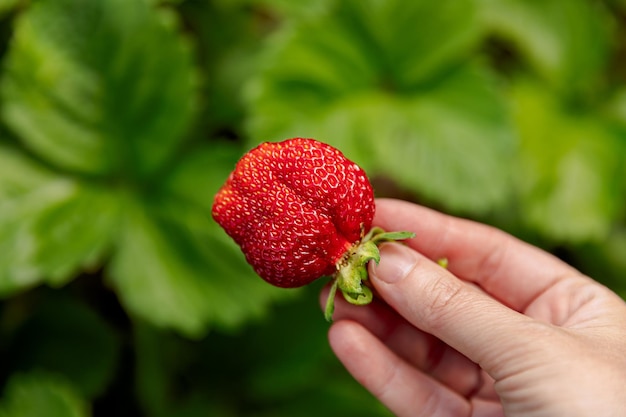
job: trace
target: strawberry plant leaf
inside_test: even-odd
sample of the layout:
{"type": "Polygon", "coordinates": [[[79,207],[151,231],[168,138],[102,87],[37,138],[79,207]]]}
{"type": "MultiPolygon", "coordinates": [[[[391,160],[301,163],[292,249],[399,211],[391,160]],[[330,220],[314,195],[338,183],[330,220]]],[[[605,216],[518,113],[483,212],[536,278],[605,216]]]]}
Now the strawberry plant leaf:
{"type": "Polygon", "coordinates": [[[605,104],[602,109],[602,111],[606,118],[616,124],[622,130],[626,129],[626,87],[619,87],[613,93],[611,98],[605,104]]]}
{"type": "Polygon", "coordinates": [[[37,237],[32,230],[33,222],[41,216],[48,207],[60,204],[70,198],[74,194],[76,185],[71,181],[63,179],[58,179],[36,188],[20,197],[0,202],[0,236],[4,236],[0,243],[0,295],[5,296],[40,283],[44,278],[40,269],[34,259],[37,252],[37,237]]]}
{"type": "MultiPolygon", "coordinates": [[[[317,15],[324,12],[328,7],[329,0],[304,0],[296,2],[288,0],[238,0],[243,3],[250,2],[254,4],[258,4],[269,9],[274,13],[293,19],[295,19],[317,15]]],[[[231,4],[233,0],[230,0],[226,3],[231,4]]]]}
{"type": "MultiPolygon", "coordinates": [[[[0,295],[8,295],[34,285],[44,282],[57,286],[66,283],[79,269],[98,266],[103,254],[110,244],[114,232],[117,219],[116,202],[109,194],[84,186],[69,179],[57,177],[16,197],[0,202],[0,235],[6,238],[0,241],[0,295]]],[[[0,185],[6,185],[9,181],[0,180],[0,185]]]]}
{"type": "Polygon", "coordinates": [[[226,142],[217,142],[209,146],[204,146],[195,148],[185,156],[181,163],[174,167],[163,183],[163,188],[166,192],[203,210],[209,215],[213,204],[213,198],[229,174],[233,169],[244,151],[240,147],[226,142]]]}
{"type": "Polygon", "coordinates": [[[366,170],[370,176],[383,175],[420,195],[456,210],[481,212],[506,201],[510,188],[508,168],[514,149],[514,142],[502,98],[496,94],[494,81],[485,68],[468,60],[467,52],[476,41],[480,29],[471,1],[437,2],[417,1],[409,3],[394,0],[386,2],[341,2],[326,15],[298,22],[278,33],[272,42],[267,69],[249,85],[249,101],[252,117],[248,128],[254,141],[277,140],[295,136],[313,137],[337,147],[366,170]]]}
{"type": "Polygon", "coordinates": [[[4,145],[0,143],[0,201],[6,201],[11,198],[18,197],[31,190],[56,178],[57,175],[44,167],[15,148],[8,145],[4,145]]]}
{"type": "Polygon", "coordinates": [[[14,37],[6,61],[1,93],[4,100],[2,115],[7,123],[31,150],[61,169],[91,174],[112,174],[141,178],[163,166],[187,129],[191,116],[194,79],[189,49],[181,38],[173,34],[171,21],[152,11],[145,2],[134,0],[97,0],[86,2],[79,0],[37,1],[18,19],[14,37]]]}
{"type": "Polygon", "coordinates": [[[164,201],[158,203],[158,212],[129,202],[125,208],[125,216],[116,255],[112,262],[110,273],[111,280],[127,310],[160,327],[173,327],[192,337],[200,336],[206,331],[208,323],[226,327],[234,327],[246,320],[263,315],[268,302],[295,293],[273,287],[261,280],[245,262],[238,248],[209,217],[205,211],[196,209],[192,206],[164,201]]]}
{"type": "Polygon", "coordinates": [[[117,232],[117,223],[120,216],[118,204],[115,195],[108,191],[94,186],[88,187],[81,183],[68,198],[56,204],[49,205],[33,222],[32,231],[36,237],[36,250],[34,254],[34,262],[45,274],[48,283],[56,286],[64,284],[80,270],[92,270],[100,266],[104,256],[108,251],[117,232]]]}
{"type": "Polygon", "coordinates": [[[17,374],[11,377],[5,389],[3,398],[0,402],[0,417],[38,417],[42,416],[53,417],[86,417],[90,415],[87,404],[76,392],[72,385],[61,377],[38,372],[27,374],[17,374]]]}
{"type": "Polygon", "coordinates": [[[592,93],[602,82],[603,72],[610,58],[611,47],[612,21],[601,3],[581,0],[556,0],[536,1],[514,0],[481,0],[481,11],[489,30],[512,44],[547,82],[561,92],[592,93]]]}
{"type": "Polygon", "coordinates": [[[511,180],[509,165],[513,158],[515,145],[509,122],[499,97],[493,91],[490,76],[478,67],[465,67],[451,74],[444,84],[402,103],[395,118],[398,123],[393,131],[386,136],[387,140],[375,142],[375,150],[378,164],[400,184],[417,191],[430,198],[444,203],[453,210],[481,212],[504,203],[510,194],[511,180]]]}
{"type": "Polygon", "coordinates": [[[151,5],[166,5],[170,4],[174,5],[179,4],[184,2],[186,0],[142,0],[145,2],[151,5]]]}
{"type": "Polygon", "coordinates": [[[623,196],[624,185],[623,174],[625,148],[622,139],[592,114],[580,114],[569,111],[537,84],[526,81],[519,81],[513,90],[516,118],[520,133],[521,147],[519,179],[523,208],[527,222],[546,235],[556,240],[567,241],[598,240],[606,238],[618,215],[624,207],[623,196]]]}
{"type": "Polygon", "coordinates": [[[269,48],[272,63],[255,89],[271,89],[278,93],[294,90],[304,96],[306,104],[315,105],[334,97],[373,88],[386,91],[419,89],[428,85],[428,81],[439,76],[440,72],[463,60],[467,52],[479,39],[480,30],[473,1],[469,0],[431,2],[420,0],[408,4],[399,0],[380,2],[372,0],[362,1],[350,0],[332,2],[327,13],[307,19],[300,20],[276,34],[269,48]]]}
{"type": "Polygon", "coordinates": [[[0,255],[0,294],[7,295],[43,281],[56,286],[64,284],[81,269],[98,266],[114,234],[117,217],[115,196],[101,188],[76,181],[56,174],[9,146],[0,146],[0,230],[0,235],[8,238],[0,241],[0,246],[6,246],[0,255]]]}
{"type": "Polygon", "coordinates": [[[256,276],[229,239],[209,219],[212,196],[234,165],[234,148],[220,147],[199,152],[180,162],[179,148],[192,117],[194,78],[188,44],[174,32],[176,21],[166,8],[153,9],[143,0],[96,0],[87,3],[77,0],[43,0],[34,3],[17,19],[15,35],[7,56],[7,66],[0,86],[5,103],[2,115],[21,142],[49,168],[44,168],[16,150],[0,155],[0,192],[7,199],[0,201],[0,294],[5,296],[44,282],[56,286],[63,285],[81,270],[99,268],[107,255],[113,256],[109,276],[128,310],[157,325],[173,328],[195,335],[202,333],[210,323],[232,327],[264,312],[268,304],[285,293],[269,287],[256,276]],[[242,294],[255,302],[241,303],[242,294]],[[157,200],[158,211],[151,209],[157,200]]]}

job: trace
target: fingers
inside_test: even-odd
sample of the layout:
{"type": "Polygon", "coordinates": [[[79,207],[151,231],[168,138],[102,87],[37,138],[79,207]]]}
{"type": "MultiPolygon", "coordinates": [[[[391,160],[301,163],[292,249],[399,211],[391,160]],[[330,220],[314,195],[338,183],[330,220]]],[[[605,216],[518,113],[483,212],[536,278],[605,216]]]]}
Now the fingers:
{"type": "Polygon", "coordinates": [[[545,338],[548,327],[508,308],[476,288],[457,278],[448,271],[407,246],[395,243],[382,244],[380,265],[370,265],[370,279],[379,294],[389,305],[414,326],[440,339],[475,362],[492,375],[502,360],[515,353],[520,346],[528,344],[519,338],[537,337],[540,341],[545,338]]]}
{"type": "MultiPolygon", "coordinates": [[[[457,351],[451,348],[436,338],[417,329],[385,304],[375,299],[369,306],[354,306],[346,302],[343,297],[337,296],[335,303],[334,321],[348,320],[355,321],[364,327],[397,355],[405,361],[466,398],[480,390],[483,382],[483,375],[479,367],[457,351]]],[[[322,292],[320,302],[323,307],[328,295],[328,289],[322,292]]]]}
{"type": "Polygon", "coordinates": [[[451,217],[414,204],[397,200],[381,199],[376,201],[377,209],[375,224],[389,231],[408,230],[416,233],[416,237],[406,242],[408,245],[432,260],[447,258],[450,271],[460,278],[477,284],[488,293],[503,303],[518,311],[522,311],[539,295],[559,280],[572,275],[578,275],[577,271],[554,257],[503,232],[488,226],[462,219],[451,217]]]}
{"type": "Polygon", "coordinates": [[[334,352],[351,374],[374,395],[378,398],[396,415],[400,417],[406,416],[459,415],[470,415],[471,408],[466,399],[435,381],[404,361],[396,355],[358,323],[347,320],[342,320],[333,324],[329,332],[329,341],[334,352]]]}

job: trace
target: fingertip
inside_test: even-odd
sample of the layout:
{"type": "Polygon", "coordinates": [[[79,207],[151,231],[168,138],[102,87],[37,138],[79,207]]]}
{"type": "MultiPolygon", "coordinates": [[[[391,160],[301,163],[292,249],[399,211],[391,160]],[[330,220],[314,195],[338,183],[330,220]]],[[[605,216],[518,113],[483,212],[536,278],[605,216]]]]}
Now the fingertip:
{"type": "MultiPolygon", "coordinates": [[[[380,343],[371,335],[367,329],[358,322],[348,319],[343,319],[333,323],[328,330],[328,338],[331,349],[339,359],[353,374],[356,369],[361,369],[364,365],[362,362],[364,357],[371,356],[374,342],[375,347],[380,343]]],[[[360,372],[357,371],[355,376],[359,379],[360,372]]]]}
{"type": "Polygon", "coordinates": [[[354,366],[354,361],[362,356],[367,354],[367,348],[370,344],[367,338],[367,331],[360,323],[347,319],[343,319],[333,323],[328,330],[328,339],[330,347],[334,353],[344,365],[350,369],[354,366]]]}
{"type": "Polygon", "coordinates": [[[400,243],[395,243],[391,242],[383,244],[380,248],[380,262],[377,264],[371,263],[369,271],[373,281],[380,281],[387,284],[394,284],[399,282],[411,274],[419,262],[424,257],[410,248],[400,243]]]}
{"type": "Polygon", "coordinates": [[[330,327],[328,331],[328,336],[329,342],[332,348],[338,347],[342,345],[344,340],[350,340],[350,335],[354,332],[353,327],[358,324],[350,320],[345,319],[334,322],[330,327]]]}

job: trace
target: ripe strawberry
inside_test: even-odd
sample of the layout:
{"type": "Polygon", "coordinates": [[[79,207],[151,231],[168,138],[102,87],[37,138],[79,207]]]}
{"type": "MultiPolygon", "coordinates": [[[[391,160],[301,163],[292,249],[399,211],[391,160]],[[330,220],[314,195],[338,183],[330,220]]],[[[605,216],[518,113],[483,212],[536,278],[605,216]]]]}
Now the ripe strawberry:
{"type": "Polygon", "coordinates": [[[295,138],[276,143],[263,143],[243,156],[215,198],[211,214],[241,248],[247,260],[261,277],[273,285],[292,288],[305,285],[322,276],[335,276],[326,312],[327,319],[332,315],[334,293],[338,286],[347,300],[355,304],[368,304],[372,298],[371,290],[361,283],[367,279],[367,264],[369,260],[379,261],[377,244],[386,240],[398,240],[412,237],[411,232],[385,233],[377,227],[365,234],[370,229],[375,210],[373,191],[365,172],[357,165],[349,160],[337,149],[312,139],[295,138]]]}

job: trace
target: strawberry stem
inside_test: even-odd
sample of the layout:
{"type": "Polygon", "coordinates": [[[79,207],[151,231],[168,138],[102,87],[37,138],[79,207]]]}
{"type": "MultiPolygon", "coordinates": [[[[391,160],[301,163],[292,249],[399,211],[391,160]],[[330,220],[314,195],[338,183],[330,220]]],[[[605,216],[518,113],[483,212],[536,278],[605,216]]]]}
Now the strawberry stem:
{"type": "Polygon", "coordinates": [[[403,240],[415,237],[415,233],[409,232],[385,232],[378,234],[374,235],[371,241],[378,245],[383,242],[396,241],[403,240]]]}
{"type": "Polygon", "coordinates": [[[360,305],[368,304],[372,300],[373,296],[370,289],[362,285],[362,282],[368,279],[367,265],[371,259],[378,263],[380,259],[379,249],[372,240],[366,242],[362,242],[352,247],[347,257],[339,266],[336,275],[336,279],[339,288],[347,301],[353,304],[360,305]]]}
{"type": "Polygon", "coordinates": [[[332,322],[332,317],[334,310],[334,300],[336,293],[338,285],[338,281],[334,278],[332,283],[328,297],[326,302],[325,311],[324,315],[327,322],[332,322]]]}
{"type": "Polygon", "coordinates": [[[362,240],[356,243],[346,252],[337,265],[337,271],[334,276],[330,292],[326,303],[325,314],[326,320],[330,322],[334,311],[334,300],[337,289],[341,290],[344,297],[349,303],[356,305],[365,305],[370,303],[373,298],[373,294],[370,288],[362,283],[368,279],[367,264],[372,260],[378,264],[380,257],[378,246],[385,242],[403,240],[411,238],[416,235],[411,232],[385,232],[382,228],[374,227],[364,236],[362,240]]]}

